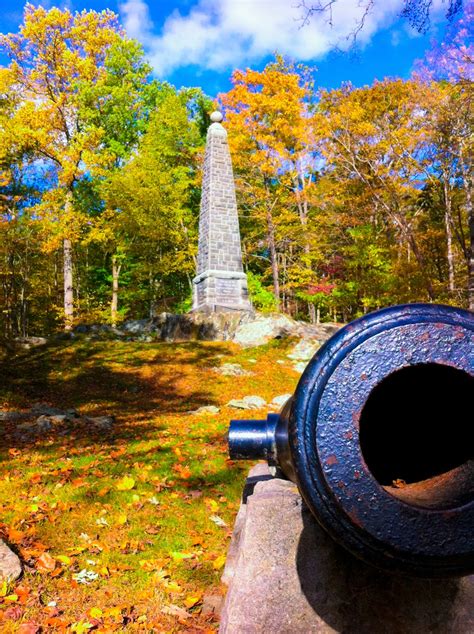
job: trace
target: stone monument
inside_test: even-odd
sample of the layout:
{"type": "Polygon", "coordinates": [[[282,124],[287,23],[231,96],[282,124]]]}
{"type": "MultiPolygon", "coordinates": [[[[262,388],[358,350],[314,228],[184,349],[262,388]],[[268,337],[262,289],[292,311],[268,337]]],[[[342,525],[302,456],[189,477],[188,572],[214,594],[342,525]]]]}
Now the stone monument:
{"type": "Polygon", "coordinates": [[[227,132],[221,124],[223,117],[221,113],[216,111],[211,114],[212,123],[208,130],[204,164],[199,229],[197,272],[193,282],[193,311],[208,312],[234,311],[251,312],[252,308],[249,300],[246,275],[243,270],[240,235],[234,182],[231,159],[227,141],[227,132]]]}

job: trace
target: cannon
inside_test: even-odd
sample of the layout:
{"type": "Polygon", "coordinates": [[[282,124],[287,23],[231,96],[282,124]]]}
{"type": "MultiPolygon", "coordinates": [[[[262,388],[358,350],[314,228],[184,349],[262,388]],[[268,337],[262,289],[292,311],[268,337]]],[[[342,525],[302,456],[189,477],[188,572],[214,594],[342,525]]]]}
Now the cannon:
{"type": "Polygon", "coordinates": [[[295,392],[278,414],[270,413],[265,421],[231,420],[228,440],[230,457],[234,459],[264,459],[283,476],[296,483],[307,506],[321,526],[341,545],[366,562],[388,571],[426,578],[463,576],[474,573],[474,316],[471,312],[443,305],[411,304],[383,309],[369,314],[343,327],[317,351],[302,375],[295,392]]]}

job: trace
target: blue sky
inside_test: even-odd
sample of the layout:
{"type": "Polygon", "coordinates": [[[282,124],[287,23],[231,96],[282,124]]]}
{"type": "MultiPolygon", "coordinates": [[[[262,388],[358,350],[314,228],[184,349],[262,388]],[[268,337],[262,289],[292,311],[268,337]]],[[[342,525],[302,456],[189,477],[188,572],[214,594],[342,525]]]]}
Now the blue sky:
{"type": "MultiPolygon", "coordinates": [[[[422,57],[432,38],[438,36],[443,29],[445,5],[441,0],[434,0],[431,31],[425,35],[419,35],[398,17],[404,0],[375,0],[373,11],[367,17],[363,31],[358,36],[358,47],[355,53],[334,52],[334,47],[347,48],[346,37],[352,30],[362,9],[360,0],[339,0],[334,4],[333,26],[328,25],[328,15],[314,17],[306,27],[301,25],[300,0],[56,0],[43,0],[43,6],[66,6],[73,10],[109,8],[118,13],[129,34],[142,42],[157,77],[165,79],[178,86],[201,86],[209,95],[214,96],[230,87],[230,74],[234,68],[262,68],[276,50],[295,59],[317,67],[316,85],[328,88],[337,87],[346,80],[358,86],[389,76],[409,77],[415,60],[422,57]]],[[[0,32],[15,32],[22,19],[22,3],[17,0],[2,0],[0,19],[0,32]]],[[[1,56],[0,63],[7,62],[1,56]]]]}

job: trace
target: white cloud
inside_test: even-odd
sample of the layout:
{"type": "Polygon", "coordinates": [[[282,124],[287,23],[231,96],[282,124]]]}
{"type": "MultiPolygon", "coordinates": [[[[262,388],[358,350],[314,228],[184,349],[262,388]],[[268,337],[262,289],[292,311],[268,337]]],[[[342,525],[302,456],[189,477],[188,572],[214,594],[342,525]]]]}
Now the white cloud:
{"type": "Polygon", "coordinates": [[[147,4],[142,0],[127,0],[124,4],[120,4],[119,7],[120,12],[123,18],[123,24],[129,36],[139,40],[144,44],[146,44],[150,36],[153,25],[150,18],[147,4]]]}
{"type": "MultiPolygon", "coordinates": [[[[328,21],[328,15],[314,15],[306,26],[301,26],[299,0],[198,0],[185,16],[176,9],[167,17],[159,33],[155,33],[146,0],[127,0],[120,8],[125,27],[130,36],[137,38],[143,43],[157,76],[166,76],[177,68],[193,64],[201,68],[220,71],[257,61],[276,51],[302,61],[318,60],[335,47],[345,48],[351,44],[346,37],[354,31],[364,12],[364,3],[359,0],[337,0],[332,7],[332,28],[328,21]]],[[[375,33],[395,21],[403,7],[405,0],[378,0],[365,18],[364,27],[357,37],[359,45],[367,44],[375,33]]],[[[435,5],[442,4],[442,0],[435,0],[435,5]]]]}

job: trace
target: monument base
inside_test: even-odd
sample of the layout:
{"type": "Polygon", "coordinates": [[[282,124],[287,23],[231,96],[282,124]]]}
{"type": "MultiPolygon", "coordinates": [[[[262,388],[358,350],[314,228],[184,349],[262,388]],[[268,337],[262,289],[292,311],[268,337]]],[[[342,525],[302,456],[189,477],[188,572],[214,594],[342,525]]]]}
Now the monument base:
{"type": "Polygon", "coordinates": [[[314,520],[293,483],[271,476],[267,465],[259,464],[251,470],[244,491],[243,501],[237,517],[222,581],[229,586],[223,611],[220,630],[221,634],[308,634],[312,633],[391,634],[469,634],[474,631],[474,576],[456,579],[428,580],[403,577],[385,573],[357,559],[336,544],[314,520]]]}
{"type": "Polygon", "coordinates": [[[246,273],[234,271],[208,270],[194,278],[193,283],[193,311],[199,311],[208,313],[219,312],[237,311],[253,313],[252,306],[249,299],[246,273]]]}

